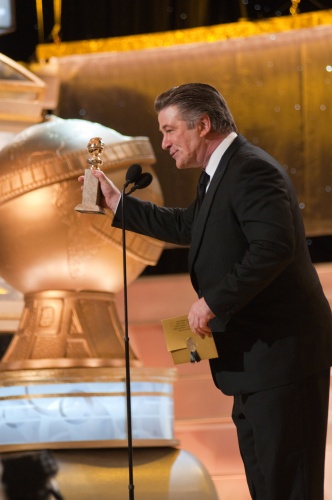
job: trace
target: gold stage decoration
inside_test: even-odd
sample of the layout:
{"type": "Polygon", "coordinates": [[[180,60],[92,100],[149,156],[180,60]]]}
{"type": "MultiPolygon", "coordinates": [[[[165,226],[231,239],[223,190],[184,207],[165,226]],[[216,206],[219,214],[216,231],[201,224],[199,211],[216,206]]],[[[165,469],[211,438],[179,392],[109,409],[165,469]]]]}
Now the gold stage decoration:
{"type": "Polygon", "coordinates": [[[274,34],[209,43],[186,44],[153,49],[65,56],[56,59],[61,85],[61,97],[58,109],[60,115],[70,117],[78,113],[100,123],[108,123],[111,116],[113,128],[135,135],[142,127],[149,137],[157,156],[156,169],[163,191],[166,206],[188,206],[196,195],[197,175],[189,169],[179,172],[175,167],[172,157],[160,147],[160,135],[153,105],[156,95],[170,87],[190,81],[201,81],[203,75],[204,81],[219,89],[229,104],[240,132],[251,142],[263,148],[276,158],[288,173],[296,189],[308,237],[332,234],[332,190],[330,168],[332,157],[330,142],[332,67],[332,24],[317,27],[274,34]]]}
{"type": "MultiPolygon", "coordinates": [[[[120,188],[124,183],[126,169],[133,163],[140,163],[145,171],[153,172],[154,153],[147,138],[123,136],[111,129],[87,121],[52,118],[49,122],[29,127],[0,151],[0,225],[3,237],[0,253],[0,271],[7,282],[24,293],[25,306],[19,327],[0,365],[1,379],[0,452],[5,453],[29,450],[52,449],[60,467],[57,478],[61,493],[66,498],[126,499],[128,495],[128,472],[126,394],[126,376],[122,330],[114,302],[114,293],[123,289],[121,231],[111,228],[112,215],[107,210],[104,216],[78,213],[74,208],[82,196],[77,177],[83,172],[87,160],[86,145],[89,137],[104,137],[103,168],[120,188]]],[[[144,368],[131,351],[132,444],[135,448],[134,461],[134,481],[137,500],[177,498],[217,500],[217,493],[206,469],[192,454],[176,448],[173,424],[173,395],[174,369],[144,368]]],[[[155,264],[162,250],[162,244],[140,236],[128,234],[128,280],[133,281],[148,263],[155,264]]],[[[154,179],[152,184],[139,195],[162,204],[162,196],[158,180],[154,179]]]]}
{"type": "Polygon", "coordinates": [[[278,33],[291,30],[297,30],[332,24],[332,10],[324,10],[316,12],[276,17],[260,21],[252,21],[242,20],[236,23],[223,24],[157,33],[127,36],[48,44],[38,44],[36,51],[38,61],[46,61],[53,57],[59,57],[77,54],[88,54],[106,52],[115,52],[139,50],[161,47],[170,47],[175,45],[184,44],[215,42],[235,38],[247,37],[272,33],[278,33]]]}
{"type": "MultiPolygon", "coordinates": [[[[195,456],[186,451],[173,448],[140,448],[135,450],[134,456],[135,460],[134,482],[135,500],[218,500],[218,496],[211,478],[206,469],[195,456]]],[[[58,450],[51,453],[58,466],[59,471],[55,479],[57,488],[65,500],[95,500],[128,500],[127,452],[123,449],[100,449],[96,450],[58,450]]],[[[3,492],[0,482],[0,499],[3,492]]]]}
{"type": "MultiPolygon", "coordinates": [[[[0,270],[7,283],[24,294],[24,307],[19,326],[0,364],[1,375],[0,396],[2,407],[0,422],[1,451],[46,447],[51,448],[126,446],[125,375],[125,349],[122,325],[118,317],[114,295],[123,288],[122,256],[122,231],[111,227],[113,214],[108,210],[104,216],[81,214],[73,209],[81,197],[81,187],[77,179],[83,172],[87,161],[86,145],[92,134],[96,138],[103,137],[104,169],[118,186],[123,186],[126,171],[131,164],[140,162],[145,171],[153,173],[154,154],[147,137],[129,137],[96,123],[78,120],[65,120],[54,117],[48,121],[25,129],[0,151],[0,225],[3,237],[0,253],[0,270]]],[[[133,439],[136,446],[174,446],[172,385],[175,370],[143,369],[134,352],[130,349],[130,363],[133,371],[132,382],[134,416],[133,421],[133,439]]],[[[129,283],[137,278],[147,264],[155,265],[163,248],[163,243],[133,234],[128,234],[127,275],[129,283]]],[[[139,194],[162,204],[161,186],[155,178],[150,186],[139,194]]]]}
{"type": "Polygon", "coordinates": [[[43,80],[17,62],[0,53],[0,133],[3,131],[11,132],[12,130],[18,132],[15,125],[21,122],[22,126],[19,130],[35,123],[39,123],[43,117],[42,103],[45,97],[47,86],[43,80]]]}
{"type": "Polygon", "coordinates": [[[294,16],[294,15],[298,15],[300,11],[299,12],[299,7],[301,0],[292,0],[292,4],[290,8],[290,14],[294,16]]]}
{"type": "MultiPolygon", "coordinates": [[[[96,123],[80,120],[64,120],[54,117],[51,121],[27,128],[0,151],[0,225],[3,238],[0,250],[0,273],[11,286],[25,294],[25,306],[19,327],[2,361],[1,369],[71,366],[124,366],[124,345],[121,326],[114,303],[114,294],[123,288],[121,231],[111,227],[112,215],[110,211],[103,217],[77,213],[74,209],[81,197],[81,187],[76,178],[84,172],[87,159],[86,145],[92,135],[103,136],[105,142],[104,157],[104,169],[120,187],[124,182],[126,169],[133,163],[141,163],[147,171],[153,172],[152,165],[156,158],[147,137],[129,137],[96,123]]],[[[131,233],[128,237],[128,277],[129,283],[138,277],[147,264],[155,265],[163,247],[163,243],[131,233]]],[[[162,197],[159,181],[155,180],[141,195],[161,203],[162,197]]],[[[132,352],[132,362],[137,365],[138,361],[132,352]]]]}

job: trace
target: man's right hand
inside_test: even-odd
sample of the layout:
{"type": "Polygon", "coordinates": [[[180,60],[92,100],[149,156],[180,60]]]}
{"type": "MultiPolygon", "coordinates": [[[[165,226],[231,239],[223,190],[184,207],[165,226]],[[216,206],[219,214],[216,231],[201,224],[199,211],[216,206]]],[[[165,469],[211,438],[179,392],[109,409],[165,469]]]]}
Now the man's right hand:
{"type": "MultiPolygon", "coordinates": [[[[119,201],[121,197],[121,193],[119,190],[109,178],[107,178],[103,171],[99,170],[92,170],[92,175],[98,179],[100,183],[101,191],[103,196],[101,202],[101,206],[111,209],[114,213],[116,211],[119,201]]],[[[84,176],[80,176],[78,179],[79,182],[84,183],[84,176]]]]}

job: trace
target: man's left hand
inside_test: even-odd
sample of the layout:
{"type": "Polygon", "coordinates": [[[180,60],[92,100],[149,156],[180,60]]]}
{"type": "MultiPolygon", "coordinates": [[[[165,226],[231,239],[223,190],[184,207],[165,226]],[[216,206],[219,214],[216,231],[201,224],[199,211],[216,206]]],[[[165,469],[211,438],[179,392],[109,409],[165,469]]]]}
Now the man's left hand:
{"type": "Polygon", "coordinates": [[[201,298],[193,303],[189,312],[188,317],[189,325],[192,331],[203,339],[207,336],[211,337],[212,333],[208,323],[215,315],[208,306],[204,299],[205,298],[201,298]]]}

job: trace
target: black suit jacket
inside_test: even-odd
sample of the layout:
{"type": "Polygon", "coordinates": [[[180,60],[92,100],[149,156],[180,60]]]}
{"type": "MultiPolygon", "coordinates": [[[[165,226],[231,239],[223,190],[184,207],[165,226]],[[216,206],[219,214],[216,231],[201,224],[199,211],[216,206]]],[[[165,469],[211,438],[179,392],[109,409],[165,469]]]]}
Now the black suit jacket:
{"type": "MultiPolygon", "coordinates": [[[[332,365],[332,342],[331,309],[324,295],[315,269],[309,256],[300,209],[292,183],[283,168],[267,153],[238,136],[226,151],[213,177],[199,213],[195,215],[195,202],[185,209],[160,207],[134,198],[126,198],[126,225],[127,229],[177,244],[190,245],[189,268],[192,283],[199,297],[204,297],[216,317],[209,322],[220,356],[209,363],[216,386],[227,394],[235,394],[253,392],[295,381],[332,365]]],[[[112,221],[114,226],[121,227],[121,206],[112,221]]]]}

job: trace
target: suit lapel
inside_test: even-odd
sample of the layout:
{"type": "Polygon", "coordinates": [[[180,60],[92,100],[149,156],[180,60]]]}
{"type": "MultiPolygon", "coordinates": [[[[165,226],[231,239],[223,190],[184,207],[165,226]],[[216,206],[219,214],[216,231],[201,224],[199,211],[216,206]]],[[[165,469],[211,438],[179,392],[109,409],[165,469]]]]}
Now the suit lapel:
{"type": "Polygon", "coordinates": [[[204,229],[211,205],[215,196],[216,191],[227,169],[230,159],[239,148],[247,141],[242,135],[238,135],[226,151],[222,157],[205,196],[201,207],[193,226],[191,247],[190,248],[188,260],[189,268],[189,272],[190,272],[203,235],[204,229]]]}

